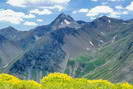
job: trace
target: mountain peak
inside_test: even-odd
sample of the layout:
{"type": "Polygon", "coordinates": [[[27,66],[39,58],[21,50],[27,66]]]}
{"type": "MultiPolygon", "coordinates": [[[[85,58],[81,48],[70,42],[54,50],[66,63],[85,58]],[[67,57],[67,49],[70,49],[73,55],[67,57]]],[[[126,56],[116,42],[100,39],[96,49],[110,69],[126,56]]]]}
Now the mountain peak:
{"type": "Polygon", "coordinates": [[[52,29],[57,29],[67,27],[75,27],[76,24],[76,26],[79,25],[70,15],[67,15],[63,13],[61,13],[50,25],[54,28],[52,29]]]}
{"type": "Polygon", "coordinates": [[[103,16],[99,18],[105,19],[109,19],[111,17],[106,16],[103,16]]]}
{"type": "Polygon", "coordinates": [[[64,17],[68,16],[64,13],[61,13],[61,15],[60,13],[58,17],[64,17]]]}
{"type": "Polygon", "coordinates": [[[112,18],[107,16],[103,16],[101,17],[96,19],[92,22],[98,23],[102,22],[107,23],[112,23],[110,22],[116,23],[120,23],[124,21],[120,19],[112,18]]]}
{"type": "Polygon", "coordinates": [[[74,22],[74,19],[70,16],[63,13],[62,13],[50,24],[54,25],[65,24],[71,24],[69,23],[74,22]]]}
{"type": "MultiPolygon", "coordinates": [[[[11,39],[16,37],[18,34],[18,30],[17,30],[11,26],[8,26],[8,27],[1,29],[0,30],[0,35],[1,35],[7,38],[7,39],[11,39]]],[[[18,37],[17,36],[17,38],[18,38],[18,37]]]]}
{"type": "Polygon", "coordinates": [[[0,30],[12,31],[17,31],[14,27],[10,26],[7,27],[0,30]]]}
{"type": "Polygon", "coordinates": [[[71,16],[64,13],[62,13],[55,19],[65,19],[73,21],[74,20],[71,16]]]}
{"type": "MultiPolygon", "coordinates": [[[[103,17],[98,18],[98,20],[106,22],[112,19],[112,18],[105,16],[101,16],[103,17]]],[[[97,20],[97,19],[96,18],[96,20],[97,20]]]]}
{"type": "Polygon", "coordinates": [[[9,26],[6,28],[14,29],[14,27],[10,26],[9,26]]]}

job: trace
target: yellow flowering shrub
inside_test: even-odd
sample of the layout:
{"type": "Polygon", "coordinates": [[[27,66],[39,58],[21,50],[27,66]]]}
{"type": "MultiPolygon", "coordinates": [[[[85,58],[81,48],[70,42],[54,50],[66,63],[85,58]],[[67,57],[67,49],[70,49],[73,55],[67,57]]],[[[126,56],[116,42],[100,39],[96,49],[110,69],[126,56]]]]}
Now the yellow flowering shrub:
{"type": "Polygon", "coordinates": [[[67,81],[68,80],[72,80],[72,77],[68,76],[67,74],[57,73],[52,73],[42,79],[42,82],[45,81],[58,80],[62,80],[67,81]]]}
{"type": "Polygon", "coordinates": [[[71,78],[73,77],[66,75],[68,74],[56,73],[53,73],[49,74],[50,75],[44,77],[43,79],[42,77],[41,83],[35,82],[37,81],[29,80],[21,80],[18,78],[17,78],[14,76],[7,74],[0,74],[0,89],[133,89],[133,85],[132,85],[128,83],[122,83],[114,84],[106,80],[88,80],[84,78],[71,78]]]}
{"type": "Polygon", "coordinates": [[[6,82],[0,82],[0,89],[14,89],[14,85],[10,84],[12,83],[6,82]]]}
{"type": "Polygon", "coordinates": [[[66,89],[64,88],[74,79],[66,74],[58,73],[52,73],[42,79],[41,82],[43,86],[45,86],[46,89],[48,88],[51,89],[57,89],[55,88],[60,89],[64,89],[62,88],[66,89]],[[63,88],[60,87],[61,85],[62,87],[63,88]]]}
{"type": "Polygon", "coordinates": [[[14,84],[16,84],[20,82],[20,79],[14,76],[7,74],[0,74],[0,81],[3,81],[8,82],[14,84]]]}
{"type": "Polygon", "coordinates": [[[114,84],[106,80],[89,80],[82,78],[73,78],[69,76],[66,74],[56,73],[52,73],[54,74],[50,74],[42,79],[41,82],[43,86],[44,84],[45,88],[46,89],[133,89],[133,85],[127,84],[129,83],[114,84]]]}
{"type": "Polygon", "coordinates": [[[133,89],[133,85],[132,85],[128,83],[119,83],[121,84],[117,84],[118,89],[133,89]]]}
{"type": "Polygon", "coordinates": [[[17,85],[15,88],[16,89],[41,89],[42,85],[32,80],[23,80],[18,84],[17,85]]]}

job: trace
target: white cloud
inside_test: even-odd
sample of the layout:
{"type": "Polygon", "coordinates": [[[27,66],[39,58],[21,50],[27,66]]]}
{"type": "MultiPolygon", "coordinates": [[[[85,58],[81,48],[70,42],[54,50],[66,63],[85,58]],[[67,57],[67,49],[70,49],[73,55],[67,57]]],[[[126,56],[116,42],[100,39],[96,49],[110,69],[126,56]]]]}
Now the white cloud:
{"type": "Polygon", "coordinates": [[[131,5],[129,5],[125,8],[130,11],[133,11],[133,0],[130,4],[131,5]]]}
{"type": "Polygon", "coordinates": [[[123,1],[125,0],[107,0],[113,2],[118,2],[123,1]]]}
{"type": "Polygon", "coordinates": [[[37,19],[37,22],[43,22],[43,20],[41,19],[37,19]]]}
{"type": "Polygon", "coordinates": [[[68,2],[71,0],[51,0],[47,1],[49,0],[43,0],[46,1],[54,3],[63,4],[69,3],[68,2]]]}
{"type": "Polygon", "coordinates": [[[9,9],[5,10],[4,9],[0,9],[0,21],[9,22],[13,24],[20,24],[25,21],[24,20],[24,19],[28,19],[35,18],[35,15],[31,14],[26,14],[22,12],[17,12],[13,10],[9,9]]]}
{"type": "Polygon", "coordinates": [[[30,19],[31,18],[35,18],[36,16],[32,14],[28,14],[30,15],[25,15],[24,18],[30,19]]]}
{"type": "Polygon", "coordinates": [[[125,9],[122,5],[119,5],[114,8],[119,9],[121,9],[119,10],[125,9]]]}
{"type": "MultiPolygon", "coordinates": [[[[102,6],[97,6],[93,8],[90,9],[84,8],[81,9],[76,11],[71,12],[74,14],[81,13],[86,13],[86,16],[90,16],[89,17],[91,20],[97,17],[97,16],[106,15],[107,15],[114,18],[118,18],[123,14],[128,14],[128,12],[126,11],[116,11],[112,8],[106,5],[100,5],[102,6]]],[[[122,7],[118,6],[120,7],[115,7],[121,9],[122,9],[122,7]]]]}
{"type": "Polygon", "coordinates": [[[52,11],[48,9],[38,10],[40,9],[35,9],[30,11],[31,14],[44,15],[48,15],[52,14],[52,11]]]}
{"type": "Polygon", "coordinates": [[[129,12],[123,9],[125,8],[121,6],[117,6],[114,8],[119,9],[121,10],[115,10],[112,8],[106,5],[100,5],[102,6],[97,6],[89,10],[87,14],[85,15],[88,16],[91,18],[94,18],[98,16],[104,15],[108,15],[110,17],[116,18],[120,18],[122,14],[123,15],[127,15],[128,13],[129,12]]]}
{"type": "MultiPolygon", "coordinates": [[[[125,0],[105,0],[108,2],[118,2],[123,1],[125,0]]],[[[96,2],[101,1],[103,0],[90,0],[96,2]]]]}
{"type": "Polygon", "coordinates": [[[87,16],[96,16],[100,14],[108,14],[113,12],[113,9],[108,6],[104,5],[100,6],[97,6],[89,10],[89,13],[88,11],[87,16]]]}
{"type": "Polygon", "coordinates": [[[82,13],[86,13],[90,10],[86,8],[81,8],[81,9],[73,11],[72,14],[82,13]]]}
{"type": "Polygon", "coordinates": [[[79,12],[75,10],[76,11],[72,11],[72,14],[77,14],[79,12]]]}
{"type": "Polygon", "coordinates": [[[120,18],[120,14],[122,13],[119,12],[113,12],[109,14],[109,17],[118,18],[120,18]]]}
{"type": "Polygon", "coordinates": [[[96,2],[99,0],[90,0],[96,2]]]}
{"type": "Polygon", "coordinates": [[[119,11],[115,11],[111,13],[110,12],[109,17],[118,18],[120,18],[122,14],[123,15],[127,15],[128,13],[128,11],[121,11],[117,12],[119,11]]]}
{"type": "Polygon", "coordinates": [[[106,5],[110,2],[103,2],[100,4],[105,5],[106,5]]]}
{"type": "Polygon", "coordinates": [[[40,8],[47,9],[53,10],[56,9],[59,11],[62,11],[64,8],[64,6],[58,5],[55,5],[51,6],[43,6],[40,8]]]}
{"type": "Polygon", "coordinates": [[[122,14],[127,15],[128,13],[128,11],[123,11],[122,14]]]}
{"type": "Polygon", "coordinates": [[[37,26],[38,24],[34,22],[30,22],[29,21],[22,23],[27,26],[37,26]]]}
{"type": "Polygon", "coordinates": [[[83,8],[78,11],[80,13],[84,13],[89,11],[89,9],[83,8]]]}
{"type": "Polygon", "coordinates": [[[13,5],[11,6],[24,7],[31,6],[35,5],[36,6],[38,5],[41,6],[39,5],[43,6],[47,6],[60,5],[64,5],[68,3],[69,2],[71,1],[69,0],[8,0],[7,3],[8,4],[13,5]]]}
{"type": "Polygon", "coordinates": [[[25,4],[24,6],[25,2],[24,0],[8,0],[6,3],[13,6],[21,7],[25,7],[25,4]]]}
{"type": "Polygon", "coordinates": [[[24,21],[23,18],[25,15],[24,13],[20,12],[16,12],[12,10],[8,9],[7,10],[1,9],[0,12],[0,21],[10,22],[11,23],[15,24],[19,24],[24,21]]]}

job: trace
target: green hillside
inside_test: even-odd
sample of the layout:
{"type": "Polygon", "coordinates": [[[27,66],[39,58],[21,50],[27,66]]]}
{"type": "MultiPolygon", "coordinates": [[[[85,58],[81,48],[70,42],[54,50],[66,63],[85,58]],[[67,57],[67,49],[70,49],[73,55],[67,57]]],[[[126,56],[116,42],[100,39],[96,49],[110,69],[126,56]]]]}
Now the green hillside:
{"type": "Polygon", "coordinates": [[[70,60],[68,63],[68,68],[67,66],[66,73],[68,73],[72,75],[72,76],[79,77],[85,77],[91,79],[106,79],[110,80],[114,82],[121,82],[123,80],[131,82],[133,82],[133,78],[131,77],[127,79],[127,77],[131,76],[132,72],[131,71],[132,68],[130,67],[132,64],[133,58],[132,60],[133,54],[133,34],[130,34],[130,35],[110,44],[103,45],[102,47],[89,51],[91,52],[80,54],[82,55],[78,57],[70,60]]]}

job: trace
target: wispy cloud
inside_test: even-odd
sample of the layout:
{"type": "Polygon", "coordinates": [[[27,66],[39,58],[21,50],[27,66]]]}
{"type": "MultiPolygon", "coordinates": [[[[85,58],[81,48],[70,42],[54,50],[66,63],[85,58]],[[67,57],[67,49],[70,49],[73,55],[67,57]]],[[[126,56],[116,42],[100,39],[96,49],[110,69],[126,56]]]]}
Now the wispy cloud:
{"type": "Polygon", "coordinates": [[[24,19],[31,19],[37,17],[35,15],[31,14],[26,14],[22,12],[17,12],[13,10],[9,9],[4,10],[6,9],[0,9],[0,21],[4,22],[8,22],[14,24],[20,24],[26,20],[24,19]]]}
{"type": "Polygon", "coordinates": [[[24,25],[29,26],[37,26],[38,24],[34,22],[31,22],[27,21],[23,23],[24,25]]]}
{"type": "Polygon", "coordinates": [[[23,22],[23,17],[26,15],[24,13],[20,12],[16,12],[12,10],[8,9],[8,10],[1,9],[0,12],[0,21],[9,22],[15,24],[21,24],[19,23],[23,22]]]}
{"type": "Polygon", "coordinates": [[[90,0],[95,2],[102,1],[113,2],[117,2],[124,1],[126,0],[90,0]]]}
{"type": "Polygon", "coordinates": [[[41,19],[37,19],[37,22],[43,22],[43,20],[41,19]]]}
{"type": "Polygon", "coordinates": [[[39,10],[40,9],[35,9],[30,11],[31,14],[44,15],[49,15],[53,13],[51,10],[47,9],[39,10]]]}
{"type": "Polygon", "coordinates": [[[119,5],[115,6],[115,9],[121,10],[125,9],[122,5],[119,5]]]}
{"type": "Polygon", "coordinates": [[[67,4],[70,0],[8,0],[7,3],[7,4],[18,7],[26,7],[35,5],[35,6],[39,5],[37,6],[48,6],[59,5],[63,5],[67,4]]]}
{"type": "Polygon", "coordinates": [[[108,6],[104,5],[100,6],[97,6],[89,10],[89,13],[88,11],[87,16],[96,16],[100,14],[106,14],[114,12],[113,11],[113,9],[108,6]]]}
{"type": "Polygon", "coordinates": [[[46,9],[54,10],[57,9],[58,11],[62,11],[64,8],[64,6],[58,5],[54,5],[52,6],[42,6],[39,8],[46,9]]]}
{"type": "Polygon", "coordinates": [[[121,6],[123,5],[114,6],[113,8],[108,5],[99,5],[92,8],[87,9],[89,8],[82,8],[78,10],[73,11],[72,13],[74,14],[81,13],[85,13],[87,17],[88,16],[91,20],[96,18],[97,17],[98,17],[102,15],[106,15],[110,17],[117,18],[119,18],[123,15],[128,15],[129,14],[128,10],[132,10],[133,7],[132,6],[133,3],[132,2],[129,6],[125,7],[121,6]]]}
{"type": "Polygon", "coordinates": [[[131,5],[129,5],[125,8],[129,10],[129,11],[133,11],[133,0],[130,4],[131,5]]]}
{"type": "Polygon", "coordinates": [[[27,14],[29,15],[25,15],[24,18],[28,19],[33,18],[37,17],[36,16],[32,14],[27,14]]]}
{"type": "Polygon", "coordinates": [[[85,8],[81,8],[81,9],[73,11],[72,13],[74,14],[81,13],[85,13],[89,12],[89,9],[85,8]]]}

